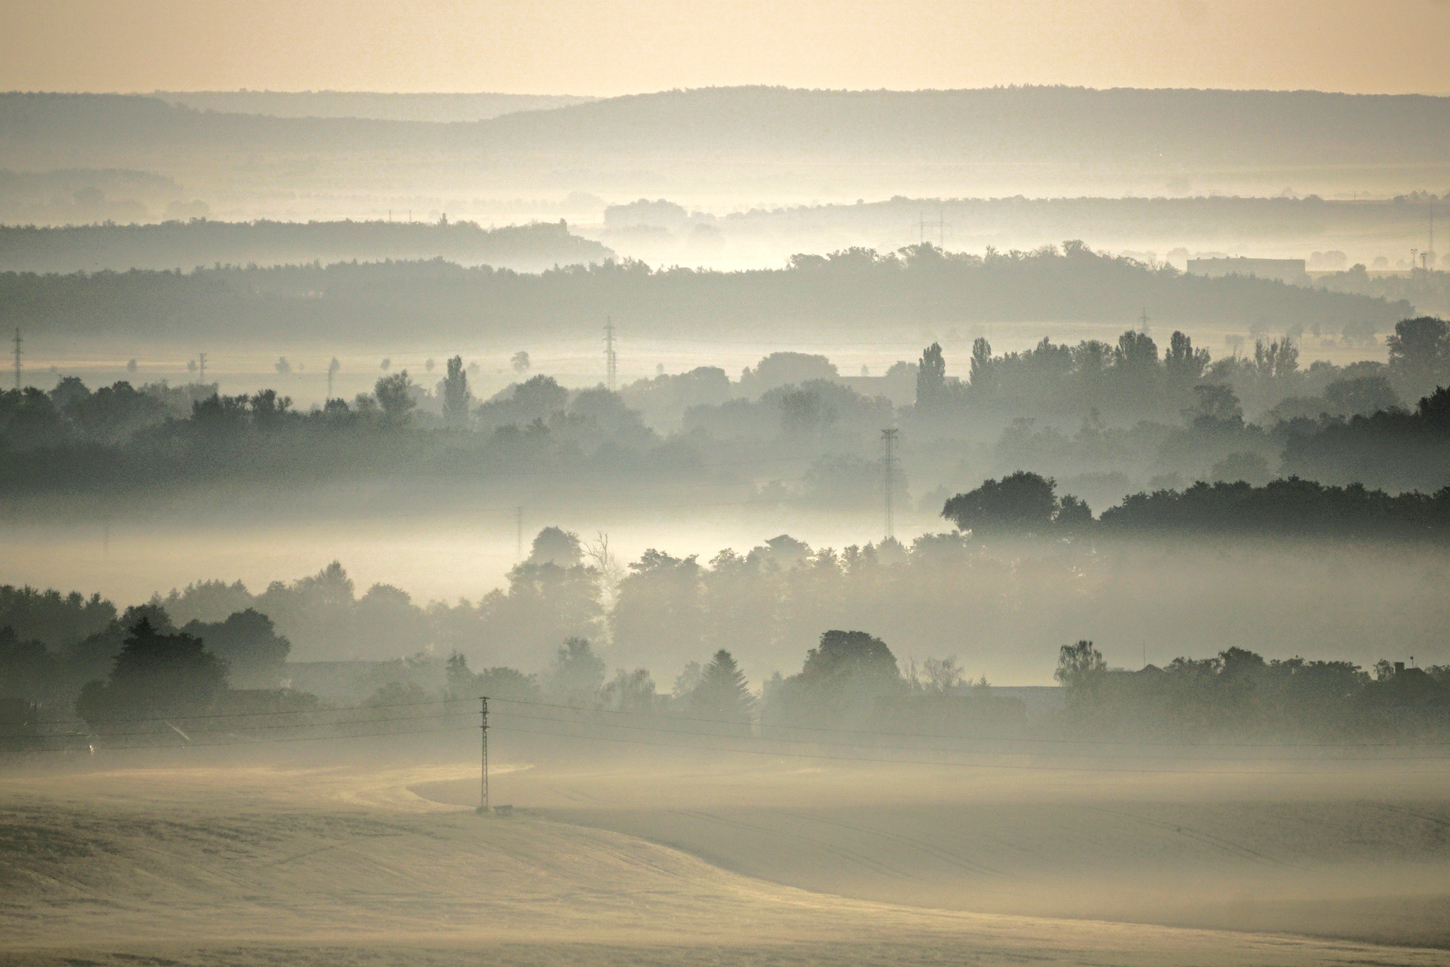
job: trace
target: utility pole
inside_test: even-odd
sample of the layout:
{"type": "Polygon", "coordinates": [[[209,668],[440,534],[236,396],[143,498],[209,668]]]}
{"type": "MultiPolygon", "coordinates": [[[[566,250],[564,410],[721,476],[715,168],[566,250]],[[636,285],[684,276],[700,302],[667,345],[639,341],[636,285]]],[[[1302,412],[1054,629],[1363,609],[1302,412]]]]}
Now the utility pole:
{"type": "Polygon", "coordinates": [[[13,341],[14,347],[14,368],[15,388],[17,392],[21,389],[22,375],[22,339],[19,328],[17,327],[13,341]]]}
{"type": "Polygon", "coordinates": [[[617,355],[614,349],[614,335],[615,329],[612,324],[612,317],[607,316],[606,326],[604,327],[606,348],[605,352],[607,373],[607,388],[612,392],[616,390],[617,376],[617,355]]]}
{"type": "Polygon", "coordinates": [[[522,560],[523,524],[523,507],[519,505],[516,509],[516,561],[522,560]]]}
{"type": "Polygon", "coordinates": [[[199,364],[199,381],[201,385],[205,385],[206,355],[205,351],[198,354],[199,364]]]}
{"type": "Polygon", "coordinates": [[[1146,312],[1146,306],[1142,310],[1139,320],[1141,333],[1146,335],[1149,331],[1148,324],[1150,320],[1146,312]]]}
{"type": "Polygon", "coordinates": [[[480,696],[482,717],[481,734],[481,800],[477,812],[483,814],[489,814],[489,802],[488,773],[489,769],[488,754],[488,700],[487,696],[480,696]]]}
{"type": "Polygon", "coordinates": [[[894,540],[893,498],[894,482],[895,447],[899,431],[895,428],[882,429],[882,438],[885,449],[884,464],[885,512],[885,538],[894,540]]]}

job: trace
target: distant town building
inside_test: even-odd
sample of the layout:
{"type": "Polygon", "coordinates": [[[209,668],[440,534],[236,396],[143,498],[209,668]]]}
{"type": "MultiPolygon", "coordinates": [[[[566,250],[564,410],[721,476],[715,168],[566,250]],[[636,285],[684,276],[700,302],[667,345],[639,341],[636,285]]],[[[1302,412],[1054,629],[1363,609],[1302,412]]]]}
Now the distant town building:
{"type": "Polygon", "coordinates": [[[1209,277],[1221,277],[1235,275],[1270,279],[1296,285],[1307,285],[1310,281],[1306,268],[1306,260],[1302,259],[1212,258],[1188,259],[1187,264],[1187,273],[1209,277]]]}

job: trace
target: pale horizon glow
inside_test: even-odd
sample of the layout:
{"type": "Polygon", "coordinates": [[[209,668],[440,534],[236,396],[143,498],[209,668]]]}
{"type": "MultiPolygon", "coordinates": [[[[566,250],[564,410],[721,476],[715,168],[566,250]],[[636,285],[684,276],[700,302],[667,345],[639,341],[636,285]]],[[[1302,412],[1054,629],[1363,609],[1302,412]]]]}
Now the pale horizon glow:
{"type": "Polygon", "coordinates": [[[859,0],[680,0],[673,2],[556,0],[471,2],[431,0],[131,0],[123,4],[93,0],[15,0],[0,39],[0,89],[105,92],[228,90],[532,93],[607,96],[672,89],[755,84],[834,89],[948,89],[1020,84],[1158,88],[1305,89],[1371,94],[1450,93],[1450,58],[1444,57],[1443,38],[1450,35],[1450,0],[1117,0],[1025,0],[1012,4],[964,0],[870,3],[859,0]]]}

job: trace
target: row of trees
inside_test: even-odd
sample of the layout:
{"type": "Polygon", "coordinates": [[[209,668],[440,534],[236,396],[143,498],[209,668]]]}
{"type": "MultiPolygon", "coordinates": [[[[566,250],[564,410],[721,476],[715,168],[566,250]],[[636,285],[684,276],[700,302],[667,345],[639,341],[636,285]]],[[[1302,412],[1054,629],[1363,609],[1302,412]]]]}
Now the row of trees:
{"type": "MultiPolygon", "coordinates": [[[[677,722],[687,734],[750,737],[758,724],[762,736],[837,745],[873,731],[935,736],[1021,737],[1026,725],[1022,702],[994,695],[984,679],[965,690],[955,659],[929,660],[921,672],[910,662],[904,668],[883,640],[863,631],[823,632],[795,675],[772,675],[755,695],[730,651],[719,649],[706,664],[688,663],[668,694],[658,694],[649,669],[620,670],[608,681],[605,662],[584,638],[567,639],[543,674],[528,675],[506,666],[474,672],[456,651],[447,661],[445,686],[436,693],[399,681],[389,682],[342,718],[310,695],[283,690],[247,695],[228,688],[228,666],[196,634],[156,629],[147,615],[134,616],[103,677],[90,680],[75,699],[74,713],[108,744],[144,744],[175,733],[190,743],[189,728],[233,738],[256,727],[344,735],[373,729],[415,731],[465,716],[473,698],[483,693],[498,701],[506,723],[536,724],[530,706],[553,706],[553,734],[578,735],[570,726],[589,726],[594,737],[612,738],[629,720],[590,717],[604,711],[677,722]]],[[[1353,662],[1294,659],[1268,661],[1252,651],[1233,646],[1208,659],[1177,658],[1161,668],[1149,664],[1137,673],[1111,669],[1091,641],[1061,647],[1055,677],[1066,689],[1066,716],[1061,725],[1079,733],[1156,742],[1167,740],[1189,743],[1259,739],[1413,738],[1450,729],[1450,665],[1421,669],[1379,661],[1372,676],[1353,662]]],[[[6,741],[5,747],[25,748],[24,742],[6,741]]]]}
{"type": "Polygon", "coordinates": [[[994,355],[987,338],[974,340],[966,378],[948,376],[944,352],[937,342],[925,349],[918,365],[915,414],[948,423],[975,412],[997,412],[1014,417],[1098,412],[1111,417],[1174,417],[1194,405],[1194,389],[1205,384],[1225,387],[1270,421],[1300,417],[1364,415],[1401,405],[1400,399],[1415,399],[1450,383],[1450,324],[1439,318],[1424,316],[1399,321],[1387,339],[1388,363],[1362,362],[1342,368],[1322,361],[1301,369],[1299,345],[1294,335],[1255,340],[1252,355],[1233,354],[1214,360],[1182,331],[1174,331],[1162,352],[1147,332],[1125,330],[1114,345],[1093,339],[1071,346],[1042,339],[1032,350],[994,355]]]}
{"type": "MultiPolygon", "coordinates": [[[[194,653],[199,647],[190,643],[205,641],[209,649],[204,664],[242,689],[275,688],[285,677],[286,662],[292,646],[287,637],[278,633],[270,617],[250,607],[215,621],[190,620],[178,628],[164,609],[155,605],[132,606],[119,616],[108,602],[77,600],[79,595],[66,600],[53,593],[5,587],[0,589],[0,695],[63,707],[70,705],[86,686],[105,677],[112,662],[144,624],[145,635],[162,637],[161,647],[181,647],[194,653]]],[[[144,665],[148,638],[134,659],[144,665]]],[[[156,694],[156,701],[169,701],[167,689],[156,694]]],[[[92,698],[105,704],[103,694],[92,698]]],[[[131,687],[123,682],[122,693],[131,687]]]]}
{"type": "Polygon", "coordinates": [[[1207,659],[1177,658],[1160,668],[1151,664],[1136,672],[1111,669],[1090,640],[1061,647],[1056,678],[1066,689],[1067,711],[1072,726],[1092,733],[1142,739],[1197,742],[1246,738],[1288,738],[1319,741],[1363,737],[1413,736],[1450,729],[1450,664],[1421,669],[1380,660],[1371,673],[1351,662],[1295,659],[1269,660],[1245,648],[1230,647],[1207,659]]]}
{"type": "MultiPolygon", "coordinates": [[[[1179,332],[1161,359],[1150,337],[1130,330],[1112,347],[1098,342],[1058,347],[1045,340],[1030,352],[997,357],[979,340],[970,383],[950,379],[941,347],[929,346],[914,369],[918,403],[904,409],[846,386],[825,357],[776,352],[734,384],[718,369],[644,381],[616,394],[601,387],[571,392],[544,374],[519,382],[480,404],[473,398],[463,358],[454,356],[431,395],[402,371],[380,378],[372,393],[302,413],[274,390],[231,396],[154,384],[137,389],[124,382],[92,392],[77,378],[65,378],[48,394],[35,389],[0,392],[0,449],[20,453],[0,466],[0,490],[16,494],[62,490],[112,491],[251,479],[291,483],[377,472],[506,479],[521,472],[538,473],[549,487],[571,473],[634,474],[661,481],[680,474],[695,477],[745,461],[786,470],[794,480],[781,494],[815,504],[866,506],[880,498],[875,446],[880,428],[899,422],[912,440],[977,434],[1010,413],[1085,414],[1078,436],[1070,438],[1055,424],[1017,418],[1002,434],[994,460],[983,464],[968,447],[954,485],[964,476],[1025,467],[1045,475],[1117,474],[1147,482],[1155,477],[1264,483],[1277,471],[1330,483],[1434,490],[1450,480],[1450,439],[1438,414],[1445,401],[1434,392],[1405,412],[1399,390],[1450,375],[1450,328],[1439,319],[1402,320],[1391,339],[1390,363],[1297,369],[1297,349],[1289,338],[1256,347],[1255,358],[1213,361],[1179,332]],[[1263,400],[1270,384],[1278,395],[1259,425],[1245,421],[1244,392],[1263,400]],[[682,427],[666,437],[648,426],[630,399],[682,427]],[[1113,425],[1103,414],[1154,416],[1130,426],[1113,425]]],[[[1107,482],[1091,492],[1095,503],[1115,486],[1107,482]]],[[[760,480],[732,477],[753,491],[760,480]]],[[[1125,480],[1112,500],[1129,491],[1125,480]]]]}
{"type": "MultiPolygon", "coordinates": [[[[786,667],[825,627],[892,628],[893,645],[914,656],[955,652],[976,667],[1024,677],[1042,674],[1043,644],[1086,628],[1112,641],[1175,641],[1183,648],[1209,648],[1224,640],[1292,653],[1322,652],[1325,639],[1337,642],[1334,657],[1367,661],[1376,653],[1441,654],[1450,605],[1436,589],[1445,551],[1438,541],[1368,540],[1205,540],[1205,531],[1174,523],[1139,530],[1096,522],[1081,529],[1062,528],[1039,514],[1042,530],[1022,529],[1019,515],[997,530],[983,520],[965,520],[971,530],[921,536],[906,546],[890,540],[842,549],[813,548],[784,534],[745,552],[725,550],[707,560],[652,549],[630,561],[619,561],[602,541],[583,542],[562,530],[536,540],[535,552],[495,588],[470,599],[427,602],[389,585],[358,588],[338,563],[306,577],[251,591],[239,582],[202,581],[153,599],[178,626],[217,625],[248,608],[270,618],[300,660],[394,659],[423,652],[438,657],[458,650],[475,667],[542,668],[565,638],[587,638],[612,668],[677,669],[691,657],[726,650],[758,676],[786,667]],[[1146,534],[1184,534],[1183,540],[1140,540],[1146,534]]],[[[116,612],[104,601],[22,589],[0,590],[0,625],[74,664],[64,679],[75,690],[97,675],[99,645],[114,649],[116,638],[100,639],[116,612]]]]}
{"type": "Polygon", "coordinates": [[[1336,333],[1350,323],[1384,331],[1413,312],[1408,304],[1242,277],[1208,278],[1095,253],[1078,241],[1030,252],[949,253],[925,243],[886,253],[857,248],[821,256],[797,255],[786,268],[727,272],[674,267],[656,270],[634,260],[558,268],[533,275],[441,262],[385,262],[205,270],[187,274],[147,271],[50,276],[0,272],[0,326],[25,325],[50,339],[94,332],[97,306],[104,306],[107,333],[139,338],[160,336],[167,320],[185,318],[194,337],[214,339],[245,331],[254,339],[317,341],[341,337],[370,342],[390,340],[399,332],[427,333],[435,339],[502,341],[525,329],[544,339],[595,330],[606,312],[644,338],[721,331],[769,333],[775,338],[821,330],[881,337],[884,319],[907,331],[1004,322],[1126,322],[1148,307],[1159,325],[1187,328],[1204,325],[1282,332],[1319,326],[1336,333]]]}
{"type": "Polygon", "coordinates": [[[1167,489],[1130,495],[1119,505],[1106,509],[1096,522],[1087,504],[1072,495],[1056,496],[1056,480],[1020,470],[1000,480],[990,479],[974,490],[950,498],[941,515],[980,540],[1002,535],[1068,536],[1161,534],[1170,532],[1353,537],[1370,539],[1419,538],[1440,541],[1450,535],[1450,485],[1431,495],[1413,491],[1395,496],[1355,484],[1345,487],[1328,486],[1290,476],[1256,487],[1244,481],[1195,484],[1181,491],[1167,489]]]}
{"type": "Polygon", "coordinates": [[[401,726],[406,730],[467,715],[473,699],[481,693],[500,703],[505,719],[536,705],[686,719],[691,731],[728,736],[751,736],[755,724],[777,730],[853,727],[942,727],[1007,723],[1021,727],[1020,704],[993,699],[984,678],[967,694],[975,700],[965,705],[952,700],[963,678],[953,659],[929,660],[924,671],[901,667],[885,642],[862,631],[827,631],[807,654],[799,673],[784,678],[778,672],[755,694],[731,652],[720,648],[707,663],[687,662],[669,693],[658,693],[650,672],[643,667],[606,678],[606,663],[583,637],[566,639],[545,671],[530,675],[502,665],[474,673],[458,651],[446,661],[444,686],[436,693],[400,678],[385,682],[359,706],[347,707],[348,717],[328,716],[331,707],[312,696],[283,689],[246,695],[230,688],[229,663],[200,635],[152,625],[153,613],[130,613],[120,623],[125,630],[103,676],[88,681],[74,700],[74,713],[104,740],[139,738],[142,744],[173,732],[192,741],[184,727],[236,735],[259,723],[248,716],[264,711],[292,713],[286,720],[262,720],[267,729],[315,730],[322,727],[343,735],[349,727],[401,726]]]}

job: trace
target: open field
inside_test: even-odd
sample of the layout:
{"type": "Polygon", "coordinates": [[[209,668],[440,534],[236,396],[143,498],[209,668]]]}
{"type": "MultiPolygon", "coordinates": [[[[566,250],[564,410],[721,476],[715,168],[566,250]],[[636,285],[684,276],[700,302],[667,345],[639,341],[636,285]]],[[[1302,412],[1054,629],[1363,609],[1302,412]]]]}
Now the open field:
{"type": "MultiPolygon", "coordinates": [[[[1444,944],[1447,819],[1441,775],[1315,778],[1275,808],[1253,802],[1274,792],[1263,780],[1041,774],[1028,780],[911,765],[869,771],[719,761],[709,765],[595,766],[588,771],[508,766],[495,776],[494,800],[529,808],[510,817],[478,818],[472,764],[398,768],[161,765],[89,771],[12,773],[0,780],[0,964],[228,963],[591,964],[601,963],[1023,963],[1206,964],[1445,963],[1444,950],[1138,924],[965,912],[997,892],[997,908],[1037,904],[1076,916],[1093,916],[1061,898],[1081,889],[1110,914],[1112,893],[1130,899],[1170,885],[1195,901],[1216,890],[1259,912],[1248,890],[1285,891],[1329,914],[1371,901],[1392,940],[1444,944]],[[1357,871],[1352,887],[1314,895],[1328,868],[1357,871]]],[[[1290,918],[1266,915],[1250,925],[1269,930],[1297,929],[1290,918]]]]}
{"type": "MultiPolygon", "coordinates": [[[[1349,768],[1259,762],[1165,765],[1172,773],[1129,761],[1123,771],[967,768],[895,765],[869,768],[685,769],[672,773],[605,770],[562,777],[526,774],[499,784],[548,805],[545,816],[620,832],[687,851],[726,869],[806,890],[930,908],[1023,915],[1118,920],[1221,929],[1287,931],[1372,941],[1450,946],[1450,805],[1443,797],[1445,774],[1434,761],[1407,763],[1423,773],[1399,773],[1394,762],[1349,768]]],[[[434,798],[476,802],[477,791],[467,782],[416,788],[434,798]]]]}

